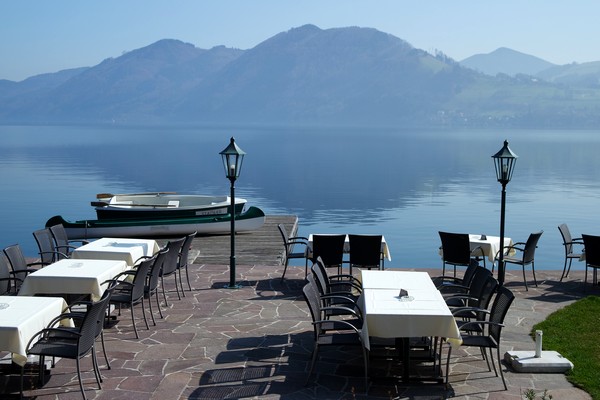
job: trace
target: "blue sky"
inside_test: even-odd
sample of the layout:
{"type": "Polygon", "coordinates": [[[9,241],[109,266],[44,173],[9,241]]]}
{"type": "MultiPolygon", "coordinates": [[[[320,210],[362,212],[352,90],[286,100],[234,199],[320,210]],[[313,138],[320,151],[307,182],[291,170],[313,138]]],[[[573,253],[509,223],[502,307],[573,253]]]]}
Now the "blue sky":
{"type": "Polygon", "coordinates": [[[314,24],[323,29],[348,26],[372,27],[405,40],[415,47],[431,52],[439,50],[458,61],[475,54],[488,53],[499,47],[507,47],[559,64],[600,60],[600,46],[597,41],[600,36],[600,2],[596,0],[506,0],[502,1],[464,0],[369,0],[171,0],[167,1],[147,0],[1,0],[0,6],[0,78],[18,81],[37,74],[75,67],[96,65],[105,58],[114,57],[165,38],[179,39],[201,48],[210,48],[217,45],[248,49],[280,32],[309,23],[314,24]]]}

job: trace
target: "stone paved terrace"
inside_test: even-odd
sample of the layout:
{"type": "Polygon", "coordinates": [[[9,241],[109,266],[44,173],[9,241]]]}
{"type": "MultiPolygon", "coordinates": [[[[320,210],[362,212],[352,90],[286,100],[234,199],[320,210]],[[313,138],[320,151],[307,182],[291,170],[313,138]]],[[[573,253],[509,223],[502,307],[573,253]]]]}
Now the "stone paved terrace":
{"type": "MultiPolygon", "coordinates": [[[[360,354],[356,348],[321,350],[316,370],[309,383],[305,384],[312,347],[312,328],[307,308],[301,296],[301,288],[304,283],[304,267],[291,267],[283,283],[280,279],[283,267],[271,264],[238,264],[237,270],[241,289],[224,289],[229,280],[228,264],[203,264],[197,256],[190,270],[193,290],[178,301],[171,279],[166,283],[169,294],[169,307],[163,307],[164,319],[157,319],[157,326],[140,329],[140,339],[136,340],[131,324],[129,310],[123,310],[116,325],[105,330],[105,338],[112,367],[109,371],[102,356],[98,353],[104,380],[102,390],[98,390],[91,371],[91,360],[89,356],[82,361],[87,398],[99,400],[120,399],[134,400],[201,399],[371,399],[520,399],[523,391],[530,388],[540,391],[547,389],[554,399],[590,399],[588,395],[569,384],[563,374],[541,374],[517,373],[504,366],[509,391],[503,391],[501,379],[488,371],[486,365],[474,350],[461,349],[453,353],[448,387],[435,383],[412,383],[407,385],[385,376],[400,372],[394,363],[374,353],[371,358],[369,395],[365,397],[360,354]]],[[[569,279],[562,283],[558,282],[560,271],[538,271],[539,287],[525,291],[519,274],[507,274],[507,284],[517,296],[507,317],[501,353],[510,350],[533,350],[534,345],[529,333],[533,325],[553,311],[582,297],[581,266],[576,265],[569,279]]],[[[59,399],[81,399],[73,360],[60,360],[48,376],[44,388],[25,391],[25,395],[42,400],[59,399]]],[[[0,377],[0,398],[17,398],[18,379],[0,377]]],[[[410,368],[427,373],[429,367],[415,363],[410,368]]],[[[600,290],[589,285],[586,294],[600,294],[600,290]]],[[[433,275],[440,274],[440,267],[428,271],[433,275]]]]}

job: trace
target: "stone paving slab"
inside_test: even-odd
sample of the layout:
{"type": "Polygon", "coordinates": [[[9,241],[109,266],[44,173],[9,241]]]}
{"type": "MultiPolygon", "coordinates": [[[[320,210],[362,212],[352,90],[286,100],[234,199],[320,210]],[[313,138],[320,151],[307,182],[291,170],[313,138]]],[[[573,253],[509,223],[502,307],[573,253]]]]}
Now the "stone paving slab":
{"type": "MultiPolygon", "coordinates": [[[[228,265],[192,264],[190,270],[193,290],[179,301],[172,286],[167,286],[170,306],[163,309],[164,319],[160,319],[156,311],[157,325],[146,330],[141,320],[138,324],[141,339],[135,340],[129,310],[123,310],[116,325],[105,330],[105,339],[112,369],[108,370],[100,351],[98,352],[103,379],[102,390],[98,390],[91,371],[90,356],[81,361],[87,398],[96,400],[113,399],[141,400],[194,399],[232,399],[236,398],[301,400],[308,399],[414,399],[422,400],[450,398],[461,399],[520,399],[524,390],[531,388],[541,392],[546,388],[555,399],[591,399],[588,395],[570,384],[563,374],[516,373],[504,364],[505,375],[509,388],[505,392],[500,378],[488,371],[486,364],[475,349],[462,348],[452,353],[449,385],[430,383],[404,384],[389,376],[401,371],[396,362],[376,353],[371,356],[369,397],[365,396],[361,356],[357,348],[329,349],[321,351],[314,374],[306,385],[307,372],[313,345],[312,328],[307,308],[301,296],[304,267],[289,267],[285,282],[281,282],[282,266],[237,266],[241,289],[225,289],[229,279],[228,265]]],[[[586,293],[582,289],[582,273],[575,272],[563,283],[557,282],[561,271],[537,272],[539,287],[525,291],[520,274],[509,271],[506,284],[518,296],[507,316],[501,351],[535,349],[529,334],[532,326],[554,311],[585,295],[600,294],[600,290],[588,284],[586,293]]],[[[81,399],[73,360],[60,360],[50,373],[43,387],[27,390],[25,394],[40,400],[61,399],[81,399]]],[[[0,398],[17,398],[18,379],[0,377],[0,398]]],[[[414,363],[411,368],[427,375],[431,365],[414,363]]],[[[431,270],[429,274],[438,275],[440,270],[431,270]]],[[[32,382],[30,378],[25,385],[30,389],[32,382]]]]}

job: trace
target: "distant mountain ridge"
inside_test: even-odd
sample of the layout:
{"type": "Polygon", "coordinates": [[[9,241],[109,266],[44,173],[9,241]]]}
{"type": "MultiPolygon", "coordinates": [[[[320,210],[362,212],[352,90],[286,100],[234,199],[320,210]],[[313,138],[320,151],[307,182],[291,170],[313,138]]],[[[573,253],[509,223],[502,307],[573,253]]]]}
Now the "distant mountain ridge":
{"type": "Polygon", "coordinates": [[[18,82],[0,80],[0,124],[71,124],[75,123],[162,124],[202,124],[225,123],[248,124],[320,124],[417,127],[444,126],[561,126],[600,127],[600,117],[591,111],[600,106],[600,95],[585,88],[586,94],[580,96],[577,88],[519,76],[489,76],[462,65],[441,53],[431,55],[392,35],[370,28],[348,27],[323,30],[313,25],[305,25],[276,35],[248,50],[233,49],[222,46],[204,50],[175,39],[165,39],[114,58],[109,58],[94,66],[41,75],[18,82]]]}
{"type": "Polygon", "coordinates": [[[477,54],[460,61],[460,64],[469,68],[491,75],[495,75],[501,73],[513,76],[517,74],[522,74],[535,75],[542,71],[555,66],[556,65],[540,58],[503,47],[501,47],[490,53],[486,54],[477,54]]]}

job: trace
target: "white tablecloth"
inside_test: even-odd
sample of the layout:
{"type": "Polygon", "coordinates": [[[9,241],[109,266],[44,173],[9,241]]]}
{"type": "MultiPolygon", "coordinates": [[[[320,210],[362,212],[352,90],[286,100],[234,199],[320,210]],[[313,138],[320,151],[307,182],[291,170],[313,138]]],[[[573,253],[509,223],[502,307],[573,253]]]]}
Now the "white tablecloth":
{"type": "MultiPolygon", "coordinates": [[[[496,236],[486,236],[486,240],[481,238],[482,235],[469,234],[469,238],[471,247],[471,251],[480,246],[484,253],[487,257],[489,261],[494,262],[496,255],[500,249],[500,237],[496,236]]],[[[505,237],[504,240],[504,248],[514,245],[512,239],[505,237]]],[[[473,255],[478,255],[481,253],[477,253],[473,255]]],[[[514,249],[511,253],[514,254],[514,249]]]]}
{"type": "Polygon", "coordinates": [[[71,256],[72,259],[92,259],[115,260],[122,260],[126,262],[129,267],[133,266],[138,259],[143,256],[151,256],[160,250],[156,240],[128,238],[102,238],[82,246],[74,250],[71,256]]]}
{"type": "Polygon", "coordinates": [[[97,260],[75,259],[63,259],[28,275],[24,281],[19,291],[19,295],[27,295],[50,294],[54,295],[73,294],[89,294],[92,301],[99,301],[107,286],[101,284],[105,281],[111,279],[118,274],[128,268],[127,262],[120,260],[97,260]]]}
{"type": "MultiPolygon", "coordinates": [[[[383,255],[388,261],[392,261],[391,253],[384,236],[382,236],[382,240],[381,249],[383,255]]],[[[349,253],[350,247],[349,241],[349,237],[350,236],[346,235],[344,246],[344,251],[345,253],[349,253]]],[[[308,240],[309,244],[309,248],[312,248],[313,238],[313,234],[311,234],[310,233],[308,240]]],[[[312,256],[312,254],[309,250],[309,254],[308,255],[310,259],[312,256]]],[[[322,235],[320,234],[314,234],[315,235],[322,235]]],[[[325,235],[327,234],[322,234],[325,235]]]]}
{"type": "MultiPolygon", "coordinates": [[[[62,312],[68,306],[62,298],[52,297],[3,296],[0,296],[0,350],[13,352],[13,361],[22,366],[27,362],[26,347],[32,336],[41,330],[47,327],[48,323],[62,312]]],[[[63,321],[72,326],[72,321],[63,321]]]]}
{"type": "Polygon", "coordinates": [[[412,271],[374,271],[361,270],[361,278],[363,291],[359,300],[366,322],[363,327],[362,333],[365,344],[369,348],[369,336],[386,338],[433,337],[445,337],[453,346],[461,344],[460,334],[456,322],[442,296],[436,288],[426,272],[412,271]],[[399,296],[401,289],[407,290],[408,296],[403,298],[399,296]]]}

